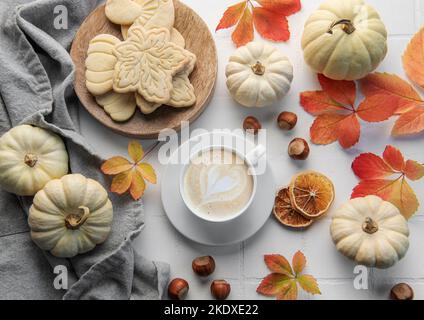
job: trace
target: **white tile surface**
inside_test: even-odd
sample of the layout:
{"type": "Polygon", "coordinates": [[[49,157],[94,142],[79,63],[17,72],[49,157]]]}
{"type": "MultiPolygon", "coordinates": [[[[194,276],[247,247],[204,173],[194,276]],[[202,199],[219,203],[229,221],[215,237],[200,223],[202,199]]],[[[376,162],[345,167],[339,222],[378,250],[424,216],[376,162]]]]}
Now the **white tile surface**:
{"type": "MultiPolygon", "coordinates": [[[[354,290],[352,283],[354,263],[350,262],[338,253],[331,241],[328,229],[332,212],[348,198],[357,181],[350,168],[352,160],[361,152],[368,151],[381,154],[387,144],[392,144],[400,148],[406,156],[423,162],[422,137],[414,139],[391,139],[389,135],[393,121],[369,125],[362,122],[362,135],[360,143],[351,150],[344,151],[336,143],[325,147],[311,146],[311,156],[307,162],[300,164],[289,160],[286,151],[287,144],[295,136],[309,137],[309,128],[314,118],[305,113],[299,105],[299,92],[319,88],[315,76],[304,63],[300,47],[300,39],[306,17],[319,5],[320,0],[302,0],[303,8],[301,12],[289,18],[292,37],[290,42],[276,45],[290,57],[295,69],[295,77],[291,91],[283,101],[266,110],[248,110],[238,106],[228,95],[225,84],[225,63],[235,49],[230,38],[231,31],[222,31],[214,34],[219,56],[219,68],[217,88],[209,106],[202,116],[192,125],[192,129],[240,128],[243,118],[250,114],[257,116],[268,131],[268,149],[277,182],[282,185],[287,184],[291,176],[300,170],[313,169],[326,173],[334,180],[337,190],[336,202],[329,215],[304,232],[291,231],[280,226],[272,217],[260,232],[243,244],[225,248],[212,248],[200,246],[185,239],[169,223],[162,209],[159,186],[149,186],[144,198],[146,217],[146,227],[134,244],[135,248],[146,257],[171,263],[172,277],[185,277],[191,284],[189,299],[210,298],[209,283],[200,281],[191,271],[191,260],[198,255],[211,254],[217,259],[217,270],[213,277],[229,279],[233,289],[230,298],[247,299],[261,298],[255,291],[260,279],[268,273],[262,256],[267,253],[281,253],[289,259],[296,250],[303,250],[308,259],[307,271],[317,277],[323,294],[319,298],[301,294],[301,298],[340,299],[386,299],[391,285],[401,280],[408,281],[415,289],[417,298],[424,298],[424,208],[420,208],[420,214],[410,221],[411,235],[411,246],[406,258],[393,268],[385,271],[374,270],[370,273],[371,289],[367,291],[354,290]],[[284,109],[296,112],[299,117],[299,124],[294,132],[287,134],[280,132],[275,123],[276,115],[284,109]]],[[[389,54],[378,70],[404,75],[400,58],[410,38],[424,23],[424,0],[368,0],[380,13],[386,24],[389,32],[389,54]]],[[[106,157],[119,154],[125,155],[128,139],[115,134],[93,120],[86,112],[81,111],[81,122],[83,133],[99,153],[106,157]]],[[[236,0],[183,0],[203,18],[213,32],[226,7],[236,2],[236,0]]],[[[156,159],[156,154],[152,153],[149,159],[156,169],[159,179],[164,168],[156,159]]],[[[412,184],[420,200],[424,204],[424,183],[412,184]]],[[[147,150],[153,141],[141,141],[147,150]]]]}

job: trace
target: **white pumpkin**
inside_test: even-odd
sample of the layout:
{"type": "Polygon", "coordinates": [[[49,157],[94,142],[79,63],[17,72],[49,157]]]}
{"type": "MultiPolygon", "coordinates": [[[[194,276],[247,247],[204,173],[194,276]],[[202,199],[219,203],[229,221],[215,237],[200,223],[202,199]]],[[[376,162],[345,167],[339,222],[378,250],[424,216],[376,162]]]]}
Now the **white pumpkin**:
{"type": "Polygon", "coordinates": [[[64,144],[61,138],[57,135],[44,129],[28,125],[21,125],[11,129],[0,138],[0,187],[9,192],[22,196],[31,196],[44,187],[45,184],[52,179],[59,178],[68,173],[68,155],[64,144]]]}
{"type": "Polygon", "coordinates": [[[384,268],[388,268],[392,266],[405,256],[409,246],[409,231],[407,222],[400,212],[394,205],[375,196],[368,196],[363,198],[352,199],[340,208],[333,218],[330,230],[332,238],[338,250],[344,255],[354,260],[359,264],[371,267],[384,268]]]}
{"type": "Polygon", "coordinates": [[[387,53],[387,32],[385,26],[376,10],[362,0],[326,0],[309,18],[306,23],[302,39],[302,45],[305,61],[315,72],[323,74],[327,77],[336,80],[355,80],[363,78],[376,69],[385,57],[387,53]]]}
{"type": "Polygon", "coordinates": [[[242,105],[248,107],[262,107],[269,106],[276,102],[286,95],[290,88],[293,77],[293,67],[288,58],[282,53],[274,47],[266,43],[252,42],[245,46],[238,48],[234,55],[230,57],[229,62],[226,68],[227,86],[230,93],[235,100],[242,105]]]}
{"type": "Polygon", "coordinates": [[[85,177],[79,174],[72,174],[51,181],[40,191],[35,195],[34,200],[29,212],[29,223],[31,230],[31,239],[42,249],[51,252],[54,256],[68,258],[90,251],[98,244],[103,243],[110,233],[113,216],[113,209],[106,190],[96,181],[85,177]]]}

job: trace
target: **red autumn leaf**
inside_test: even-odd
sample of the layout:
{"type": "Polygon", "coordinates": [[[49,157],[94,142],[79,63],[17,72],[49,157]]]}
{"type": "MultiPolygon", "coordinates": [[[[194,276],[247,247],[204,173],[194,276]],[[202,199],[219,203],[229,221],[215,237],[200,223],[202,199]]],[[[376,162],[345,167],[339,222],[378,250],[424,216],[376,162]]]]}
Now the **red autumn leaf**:
{"type": "Polygon", "coordinates": [[[301,10],[301,4],[300,0],[259,0],[255,1],[257,2],[263,7],[272,11],[274,11],[279,14],[281,14],[287,16],[291,15],[301,10]]]}
{"type": "Polygon", "coordinates": [[[317,117],[311,127],[310,132],[312,142],[319,145],[326,145],[334,142],[338,140],[339,134],[338,128],[340,123],[347,116],[338,114],[324,114],[317,117]]]}
{"type": "Polygon", "coordinates": [[[216,29],[216,31],[223,29],[229,28],[237,24],[243,14],[246,7],[247,3],[246,1],[241,2],[229,7],[224,13],[216,29]]]}
{"type": "Polygon", "coordinates": [[[254,39],[254,25],[258,32],[263,38],[274,41],[286,41],[290,38],[290,34],[287,17],[288,16],[297,12],[301,9],[300,0],[266,0],[256,1],[260,6],[255,5],[253,1],[245,0],[230,7],[225,11],[216,29],[216,31],[237,25],[232,35],[233,42],[239,47],[246,44],[254,39]]]}
{"type": "Polygon", "coordinates": [[[318,79],[324,92],[332,99],[343,105],[354,106],[356,98],[356,84],[352,81],[336,81],[328,78],[321,74],[319,74],[318,79]]]}
{"type": "Polygon", "coordinates": [[[309,91],[305,92],[302,92],[300,96],[300,104],[304,107],[305,111],[313,115],[319,115],[326,112],[340,111],[347,110],[343,106],[332,99],[330,97],[326,92],[322,91],[309,91]]]}
{"type": "Polygon", "coordinates": [[[403,113],[418,105],[423,103],[422,99],[415,89],[408,83],[397,75],[385,73],[373,73],[360,81],[361,89],[362,92],[367,98],[378,94],[387,96],[390,100],[392,104],[396,105],[396,113],[403,113]]]}
{"type": "Polygon", "coordinates": [[[413,38],[409,44],[404,54],[403,58],[403,62],[404,68],[409,78],[413,81],[419,85],[424,88],[424,28],[422,28],[413,38]]]}
{"type": "Polygon", "coordinates": [[[408,160],[406,163],[404,170],[405,174],[405,176],[409,179],[413,181],[419,180],[424,177],[424,165],[412,160],[408,160]]]}
{"type": "Polygon", "coordinates": [[[353,198],[364,197],[370,195],[375,195],[395,205],[400,211],[404,217],[408,219],[418,210],[419,204],[418,200],[413,190],[406,180],[406,178],[413,180],[417,180],[424,177],[424,166],[412,160],[405,161],[401,152],[397,149],[391,146],[387,146],[385,150],[382,158],[370,153],[362,154],[353,161],[352,168],[354,172],[361,180],[359,184],[354,188],[351,197],[353,198]],[[394,179],[387,179],[391,175],[395,175],[394,179]]]}
{"type": "Polygon", "coordinates": [[[424,131],[424,107],[416,107],[406,113],[402,114],[396,122],[394,126],[392,131],[392,135],[396,137],[413,135],[424,131]]]}
{"type": "Polygon", "coordinates": [[[286,17],[274,12],[264,8],[260,7],[253,7],[253,18],[254,24],[256,29],[263,38],[274,41],[285,41],[289,40],[290,36],[288,21],[286,17]]]}
{"type": "Polygon", "coordinates": [[[338,139],[341,146],[346,149],[351,147],[358,143],[360,136],[360,124],[356,115],[357,114],[353,114],[347,117],[346,117],[339,123],[338,132],[338,139]]]}
{"type": "Polygon", "coordinates": [[[312,142],[319,144],[329,144],[338,140],[341,146],[346,149],[351,147],[358,143],[361,132],[361,127],[358,117],[367,122],[377,122],[386,120],[393,115],[397,107],[389,103],[386,104],[388,98],[385,96],[381,99],[375,96],[369,97],[355,109],[356,91],[356,84],[352,81],[337,81],[326,78],[324,75],[318,75],[319,81],[324,91],[308,92],[303,92],[300,96],[300,103],[307,112],[317,117],[312,126],[310,131],[312,142]]]}
{"type": "Polygon", "coordinates": [[[394,115],[397,109],[397,105],[392,103],[392,100],[390,96],[379,94],[367,97],[358,107],[357,112],[358,116],[363,120],[369,122],[379,122],[387,120],[394,115]]]}
{"type": "Polygon", "coordinates": [[[293,271],[297,274],[301,273],[305,267],[306,263],[306,259],[304,255],[301,251],[297,251],[293,257],[292,259],[293,271]]]}
{"type": "Polygon", "coordinates": [[[374,154],[370,153],[363,153],[355,159],[355,160],[352,164],[352,169],[357,177],[361,179],[382,179],[392,175],[395,173],[387,163],[380,157],[374,154]]]}
{"type": "Polygon", "coordinates": [[[396,171],[401,172],[403,172],[405,165],[405,160],[400,150],[394,147],[389,145],[390,146],[387,146],[383,154],[383,158],[386,163],[392,168],[396,171]]]}
{"type": "Polygon", "coordinates": [[[265,255],[264,258],[265,263],[270,270],[271,271],[275,273],[285,274],[288,276],[294,275],[291,267],[290,264],[286,258],[280,255],[265,255]]]}
{"type": "Polygon", "coordinates": [[[253,40],[254,36],[253,21],[252,14],[249,8],[248,9],[247,5],[242,16],[237,26],[232,35],[232,39],[233,41],[236,45],[238,47],[245,45],[253,40]]]}

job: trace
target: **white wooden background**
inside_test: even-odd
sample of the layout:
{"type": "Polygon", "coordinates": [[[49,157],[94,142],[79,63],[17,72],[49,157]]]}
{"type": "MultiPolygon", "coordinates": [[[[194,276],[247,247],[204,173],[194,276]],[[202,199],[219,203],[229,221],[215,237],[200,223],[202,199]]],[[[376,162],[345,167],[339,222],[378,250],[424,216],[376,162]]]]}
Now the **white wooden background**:
{"type": "MultiPolygon", "coordinates": [[[[424,299],[424,181],[412,183],[422,204],[419,213],[410,222],[410,248],[405,259],[389,270],[369,270],[369,290],[355,290],[353,286],[353,269],[355,265],[337,252],[329,235],[330,218],[334,209],[347,200],[357,181],[350,168],[352,160],[362,152],[382,153],[387,144],[393,144],[402,150],[406,157],[424,162],[424,135],[411,139],[395,140],[389,137],[393,121],[369,125],[362,123],[362,136],[359,144],[347,152],[337,144],[323,147],[311,146],[311,156],[306,163],[294,163],[288,157],[286,151],[288,142],[295,136],[309,138],[309,128],[314,118],[305,113],[299,105],[299,93],[306,90],[319,89],[316,77],[303,62],[300,41],[305,20],[319,4],[321,0],[302,0],[303,8],[301,12],[289,18],[292,36],[289,42],[277,46],[290,57],[295,69],[294,83],[289,94],[282,102],[271,108],[252,112],[235,104],[227,92],[225,84],[225,64],[235,49],[230,37],[230,31],[224,31],[214,34],[219,56],[219,68],[217,88],[211,103],[204,113],[191,127],[208,129],[225,128],[235,129],[240,127],[243,119],[250,114],[257,116],[268,131],[268,150],[277,182],[281,185],[287,184],[291,176],[300,170],[311,169],[320,171],[332,178],[336,185],[337,195],[333,210],[324,218],[305,231],[293,231],[280,226],[272,216],[264,227],[252,238],[241,244],[223,248],[215,248],[198,245],[186,239],[173,228],[163,211],[160,198],[160,184],[149,187],[144,197],[146,222],[145,228],[134,244],[137,251],[149,258],[170,263],[173,277],[183,277],[190,282],[189,299],[210,299],[209,282],[200,280],[191,270],[191,260],[198,255],[213,255],[217,263],[217,268],[213,277],[227,279],[232,285],[231,299],[258,299],[263,297],[256,294],[256,288],[260,281],[268,272],[263,262],[263,255],[267,253],[279,253],[289,258],[299,249],[304,252],[308,260],[306,271],[317,277],[322,292],[321,296],[300,295],[304,299],[386,299],[392,284],[402,281],[408,282],[414,289],[417,298],[424,299]],[[275,118],[281,110],[295,111],[299,117],[299,125],[293,133],[286,134],[277,128],[275,118]]],[[[380,13],[389,31],[389,54],[378,70],[404,75],[400,57],[410,39],[424,24],[424,0],[368,0],[380,13]]],[[[115,134],[98,123],[82,109],[80,118],[83,134],[100,154],[106,157],[120,154],[125,155],[128,139],[115,134]]],[[[238,0],[182,0],[203,18],[213,33],[224,10],[238,0]]],[[[156,160],[156,152],[148,158],[157,171],[160,180],[164,167],[156,160]]],[[[143,147],[148,148],[153,141],[142,141],[143,147]]],[[[256,35],[256,40],[263,41],[260,37],[256,35]]]]}

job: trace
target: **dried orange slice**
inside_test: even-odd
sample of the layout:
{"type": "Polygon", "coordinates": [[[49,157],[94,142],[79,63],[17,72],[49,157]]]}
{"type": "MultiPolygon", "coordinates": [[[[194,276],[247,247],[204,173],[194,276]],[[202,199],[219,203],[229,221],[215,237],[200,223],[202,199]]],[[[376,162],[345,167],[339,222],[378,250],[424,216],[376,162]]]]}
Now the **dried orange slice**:
{"type": "Polygon", "coordinates": [[[295,176],[292,180],[289,190],[289,194],[293,208],[305,217],[311,219],[319,218],[327,212],[334,200],[335,194],[334,186],[331,180],[324,175],[320,173],[312,171],[306,171],[295,176]]]}
{"type": "Polygon", "coordinates": [[[295,210],[292,206],[290,199],[289,192],[289,187],[284,187],[278,192],[275,198],[275,202],[273,212],[278,221],[284,225],[289,227],[298,228],[302,228],[310,226],[314,220],[306,218],[295,210]]]}

